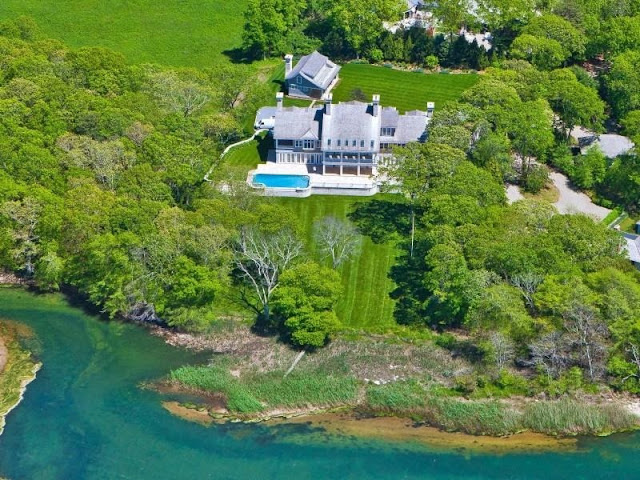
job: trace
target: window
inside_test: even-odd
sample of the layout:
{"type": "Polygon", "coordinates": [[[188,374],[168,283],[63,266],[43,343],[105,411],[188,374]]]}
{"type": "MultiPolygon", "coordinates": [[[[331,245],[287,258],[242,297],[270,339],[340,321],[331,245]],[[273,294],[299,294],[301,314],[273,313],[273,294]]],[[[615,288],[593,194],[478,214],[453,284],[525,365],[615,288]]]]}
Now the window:
{"type": "Polygon", "coordinates": [[[344,141],[344,146],[347,147],[349,146],[349,142],[346,138],[344,141]]]}
{"type": "Polygon", "coordinates": [[[356,147],[357,142],[356,142],[355,138],[353,141],[352,139],[352,147],[356,147]]]}
{"type": "Polygon", "coordinates": [[[299,76],[297,78],[297,84],[300,85],[302,84],[302,78],[303,77],[299,76]]]}
{"type": "Polygon", "coordinates": [[[360,142],[360,147],[363,148],[364,148],[365,142],[366,141],[362,140],[360,142]]]}
{"type": "Polygon", "coordinates": [[[337,141],[337,146],[340,147],[341,145],[341,141],[339,138],[337,141]]]}
{"type": "Polygon", "coordinates": [[[309,149],[314,149],[315,147],[315,140],[304,140],[304,146],[303,148],[308,150],[309,149]]]}
{"type": "Polygon", "coordinates": [[[370,145],[371,148],[373,149],[375,145],[375,141],[373,140],[371,140],[370,145]]]}
{"type": "Polygon", "coordinates": [[[330,147],[331,145],[331,139],[327,139],[327,146],[330,147]]]}
{"type": "Polygon", "coordinates": [[[295,148],[301,148],[303,147],[303,143],[302,140],[296,140],[295,143],[295,148]]]}
{"type": "Polygon", "coordinates": [[[385,127],[381,128],[381,135],[384,136],[394,136],[395,134],[395,128],[388,127],[385,127]]]}

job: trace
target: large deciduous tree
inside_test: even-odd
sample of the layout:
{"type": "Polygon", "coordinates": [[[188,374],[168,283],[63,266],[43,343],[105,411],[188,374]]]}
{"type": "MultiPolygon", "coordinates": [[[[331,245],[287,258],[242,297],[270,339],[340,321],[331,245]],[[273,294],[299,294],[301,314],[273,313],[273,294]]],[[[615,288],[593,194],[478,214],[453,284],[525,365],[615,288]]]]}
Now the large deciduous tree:
{"type": "Polygon", "coordinates": [[[275,233],[263,232],[256,228],[246,227],[241,230],[235,249],[235,262],[238,269],[253,288],[262,307],[263,321],[268,321],[270,313],[269,307],[271,296],[278,286],[281,274],[302,254],[303,245],[290,230],[281,230],[275,233]]]}
{"type": "Polygon", "coordinates": [[[333,268],[336,269],[347,260],[356,253],[361,244],[362,238],[355,226],[347,220],[343,220],[330,216],[315,222],[313,228],[313,236],[318,249],[322,257],[330,257],[333,268]]]}
{"type": "Polygon", "coordinates": [[[314,263],[304,263],[295,266],[282,274],[279,288],[274,294],[272,302],[274,314],[281,320],[287,334],[293,343],[304,348],[316,348],[325,345],[339,327],[340,323],[334,311],[334,307],[342,291],[342,286],[339,274],[334,270],[322,267],[314,263]]]}

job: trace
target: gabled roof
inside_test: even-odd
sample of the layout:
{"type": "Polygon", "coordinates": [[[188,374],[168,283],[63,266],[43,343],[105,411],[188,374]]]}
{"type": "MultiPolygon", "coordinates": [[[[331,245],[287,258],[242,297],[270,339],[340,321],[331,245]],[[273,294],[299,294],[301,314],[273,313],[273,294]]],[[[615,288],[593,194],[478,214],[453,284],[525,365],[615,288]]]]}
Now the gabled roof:
{"type": "Polygon", "coordinates": [[[623,235],[626,242],[625,247],[627,251],[629,257],[632,262],[640,264],[640,235],[636,235],[625,233],[623,235]]]}
{"type": "Polygon", "coordinates": [[[275,118],[275,126],[273,132],[274,139],[320,139],[320,124],[322,117],[322,108],[311,108],[289,107],[276,111],[275,118]]]}
{"type": "Polygon", "coordinates": [[[286,76],[286,80],[290,80],[298,75],[300,75],[313,84],[320,88],[327,88],[336,77],[341,67],[339,67],[325,56],[316,51],[312,53],[302,57],[293,69],[286,76]]]}

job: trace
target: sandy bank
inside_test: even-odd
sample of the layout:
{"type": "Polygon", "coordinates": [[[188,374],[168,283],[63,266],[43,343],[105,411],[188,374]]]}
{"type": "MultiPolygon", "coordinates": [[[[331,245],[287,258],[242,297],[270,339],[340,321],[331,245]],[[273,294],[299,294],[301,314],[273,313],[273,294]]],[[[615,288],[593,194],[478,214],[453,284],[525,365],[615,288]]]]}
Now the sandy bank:
{"type": "Polygon", "coordinates": [[[23,378],[20,383],[19,390],[19,396],[16,402],[11,405],[4,411],[0,411],[0,435],[2,435],[4,428],[6,424],[6,418],[10,412],[18,406],[22,402],[27,386],[36,378],[37,374],[43,364],[39,363],[34,365],[31,376],[23,378]]]}
{"type": "MultiPolygon", "coordinates": [[[[416,424],[408,419],[393,417],[358,418],[348,413],[322,413],[313,415],[301,415],[288,418],[271,419],[262,424],[274,427],[292,425],[305,425],[310,429],[303,433],[293,431],[283,434],[282,440],[286,442],[313,442],[315,438],[322,440],[328,436],[337,441],[352,437],[367,439],[382,440],[386,442],[408,444],[415,447],[485,452],[497,454],[518,451],[577,451],[577,438],[559,438],[536,433],[524,432],[505,437],[474,436],[461,433],[444,432],[435,428],[416,424]]],[[[193,409],[185,407],[176,402],[163,402],[164,408],[180,418],[207,426],[224,422],[224,419],[217,419],[210,416],[206,409],[193,409]]]]}
{"type": "Polygon", "coordinates": [[[4,341],[0,336],[0,373],[2,373],[6,365],[8,356],[8,352],[4,341]]]}

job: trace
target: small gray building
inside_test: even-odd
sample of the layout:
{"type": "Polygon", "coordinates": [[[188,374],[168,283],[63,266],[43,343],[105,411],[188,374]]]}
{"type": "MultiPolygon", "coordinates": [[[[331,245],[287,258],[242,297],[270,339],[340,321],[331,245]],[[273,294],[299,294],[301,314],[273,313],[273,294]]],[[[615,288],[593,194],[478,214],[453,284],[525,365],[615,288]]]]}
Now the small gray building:
{"type": "Polygon", "coordinates": [[[289,54],[285,56],[285,85],[289,96],[301,98],[321,98],[330,86],[337,80],[340,67],[334,63],[325,56],[316,51],[312,53],[302,57],[293,68],[293,56],[289,54]]]}

